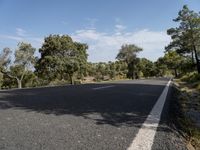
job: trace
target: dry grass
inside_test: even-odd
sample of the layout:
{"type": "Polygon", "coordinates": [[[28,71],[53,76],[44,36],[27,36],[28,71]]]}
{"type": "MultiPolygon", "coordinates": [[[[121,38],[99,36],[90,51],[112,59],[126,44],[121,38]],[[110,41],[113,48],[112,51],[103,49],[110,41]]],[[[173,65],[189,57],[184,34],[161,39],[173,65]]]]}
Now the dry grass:
{"type": "Polygon", "coordinates": [[[179,125],[184,132],[186,133],[187,137],[189,143],[194,146],[196,150],[200,150],[200,115],[199,117],[196,115],[200,114],[200,91],[199,86],[200,88],[200,83],[199,81],[195,82],[183,82],[180,80],[175,80],[175,92],[177,100],[177,104],[179,108],[179,115],[178,115],[176,120],[177,120],[179,125]],[[193,116],[197,116],[196,118],[193,116]]]}

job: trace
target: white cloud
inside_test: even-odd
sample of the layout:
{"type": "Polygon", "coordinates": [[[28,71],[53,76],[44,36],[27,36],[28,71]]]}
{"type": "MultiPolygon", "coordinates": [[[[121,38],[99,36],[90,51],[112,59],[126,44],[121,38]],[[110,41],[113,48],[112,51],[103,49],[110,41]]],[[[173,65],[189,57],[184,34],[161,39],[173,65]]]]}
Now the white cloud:
{"type": "Polygon", "coordinates": [[[118,25],[115,25],[115,30],[116,34],[115,32],[116,35],[121,35],[124,31],[126,28],[126,26],[120,24],[116,24],[118,25]]]}
{"type": "Polygon", "coordinates": [[[170,41],[170,39],[165,32],[161,31],[151,31],[147,29],[136,31],[138,32],[122,32],[125,28],[125,26],[117,25],[115,26],[122,31],[116,31],[112,34],[108,34],[103,32],[99,32],[95,29],[91,29],[79,30],[72,34],[72,38],[75,40],[82,42],[88,43],[89,47],[88,54],[89,52],[89,61],[95,62],[102,61],[114,61],[117,54],[121,46],[122,45],[126,43],[133,44],[135,44],[143,48],[143,52],[142,52],[138,55],[141,57],[145,57],[153,61],[154,61],[159,57],[163,55],[164,48],[170,41]]]}
{"type": "Polygon", "coordinates": [[[118,24],[116,25],[115,26],[117,30],[122,30],[126,29],[126,26],[120,24],[118,24]]]}
{"type": "Polygon", "coordinates": [[[22,39],[22,38],[18,36],[8,35],[0,35],[0,39],[6,39],[10,40],[21,41],[22,39]]]}
{"type": "MultiPolygon", "coordinates": [[[[128,32],[126,31],[126,27],[119,23],[115,25],[114,32],[112,33],[98,32],[97,29],[92,28],[94,29],[89,28],[89,29],[78,30],[71,34],[73,39],[76,41],[87,43],[89,46],[89,51],[88,49],[89,58],[88,56],[89,61],[95,62],[104,61],[114,61],[117,54],[122,44],[135,44],[143,48],[143,51],[138,55],[141,57],[145,57],[151,60],[155,61],[158,57],[163,56],[164,47],[170,42],[170,37],[164,32],[166,31],[152,31],[147,29],[139,30],[135,32],[128,32]]],[[[1,42],[6,42],[7,44],[9,40],[15,42],[14,47],[19,42],[23,41],[31,43],[34,47],[38,48],[41,47],[44,38],[39,37],[31,36],[24,30],[20,28],[18,28],[17,33],[12,35],[0,35],[1,42]]],[[[4,45],[7,46],[11,46],[9,45],[4,45]]]]}
{"type": "Polygon", "coordinates": [[[26,31],[24,29],[20,28],[16,28],[16,33],[18,36],[25,37],[26,35],[26,31]]]}
{"type": "Polygon", "coordinates": [[[13,40],[18,42],[22,41],[27,38],[28,38],[27,32],[23,29],[21,28],[16,28],[16,33],[12,35],[0,35],[0,39],[5,40],[5,39],[9,40],[13,40]]]}

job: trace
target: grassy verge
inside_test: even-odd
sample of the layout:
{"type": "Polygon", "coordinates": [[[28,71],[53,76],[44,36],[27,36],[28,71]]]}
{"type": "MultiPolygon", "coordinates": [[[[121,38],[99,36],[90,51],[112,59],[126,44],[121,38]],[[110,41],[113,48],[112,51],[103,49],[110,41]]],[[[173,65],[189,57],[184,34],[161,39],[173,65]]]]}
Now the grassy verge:
{"type": "Polygon", "coordinates": [[[188,142],[188,144],[191,144],[196,150],[200,150],[200,95],[199,82],[197,78],[200,77],[195,74],[195,78],[194,76],[187,77],[189,78],[183,77],[182,79],[176,80],[174,82],[173,90],[173,94],[172,111],[173,117],[172,117],[175,124],[182,134],[184,135],[188,142]]]}

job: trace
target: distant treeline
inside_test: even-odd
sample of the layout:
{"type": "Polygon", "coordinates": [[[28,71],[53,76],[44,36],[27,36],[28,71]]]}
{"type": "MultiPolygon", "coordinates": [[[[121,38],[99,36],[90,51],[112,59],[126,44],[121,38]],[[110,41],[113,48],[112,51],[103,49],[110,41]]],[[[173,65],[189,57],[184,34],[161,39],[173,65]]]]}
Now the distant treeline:
{"type": "Polygon", "coordinates": [[[165,49],[165,55],[154,62],[151,61],[145,58],[138,58],[137,55],[143,49],[133,44],[126,44],[122,45],[116,57],[116,62],[106,62],[92,63],[87,60],[88,56],[87,52],[88,46],[87,44],[73,41],[71,37],[67,35],[50,35],[44,38],[44,42],[40,49],[39,48],[40,57],[35,57],[34,54],[36,50],[30,43],[20,42],[17,46],[17,48],[14,52],[14,60],[12,54],[13,51],[7,47],[2,50],[0,57],[0,88],[33,87],[47,85],[76,84],[80,84],[82,82],[96,82],[106,80],[112,80],[129,78],[134,79],[151,77],[172,76],[179,77],[191,72],[196,72],[196,74],[200,74],[200,61],[199,57],[200,53],[200,14],[193,11],[189,10],[187,6],[183,6],[183,9],[178,13],[178,17],[174,21],[179,23],[178,27],[169,29],[167,33],[171,36],[172,40],[170,44],[165,49]]]}

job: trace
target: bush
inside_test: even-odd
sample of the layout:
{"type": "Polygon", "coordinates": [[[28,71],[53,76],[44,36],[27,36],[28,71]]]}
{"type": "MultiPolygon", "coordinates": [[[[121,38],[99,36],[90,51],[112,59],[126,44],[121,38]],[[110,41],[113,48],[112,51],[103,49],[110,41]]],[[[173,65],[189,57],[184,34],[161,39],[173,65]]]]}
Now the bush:
{"type": "Polygon", "coordinates": [[[61,85],[61,86],[64,85],[69,84],[69,81],[61,80],[55,79],[55,80],[50,82],[48,85],[50,86],[61,85]]]}
{"type": "Polygon", "coordinates": [[[75,80],[74,83],[76,85],[78,85],[82,83],[81,80],[75,80]]]}
{"type": "Polygon", "coordinates": [[[200,81],[200,74],[199,74],[196,72],[190,72],[192,73],[188,73],[181,78],[181,81],[183,81],[192,83],[198,81],[200,81]]]}

